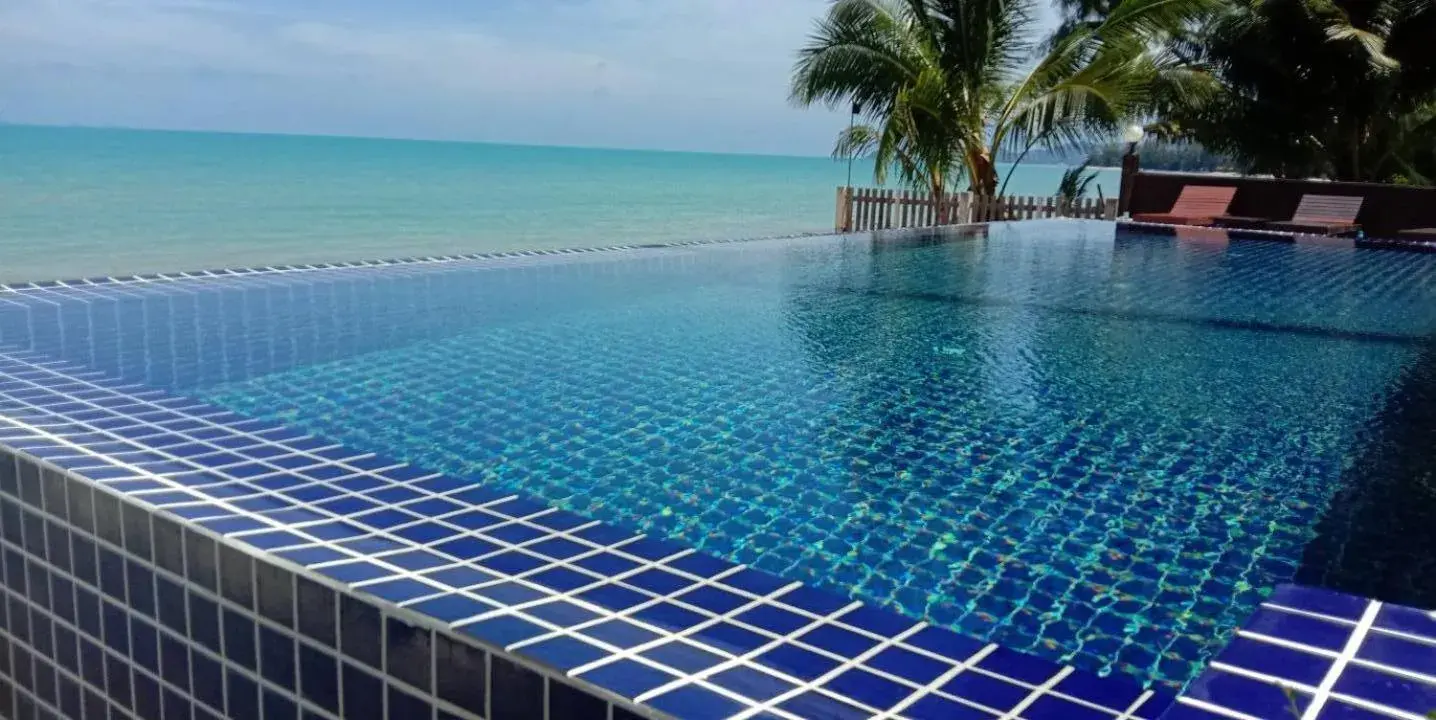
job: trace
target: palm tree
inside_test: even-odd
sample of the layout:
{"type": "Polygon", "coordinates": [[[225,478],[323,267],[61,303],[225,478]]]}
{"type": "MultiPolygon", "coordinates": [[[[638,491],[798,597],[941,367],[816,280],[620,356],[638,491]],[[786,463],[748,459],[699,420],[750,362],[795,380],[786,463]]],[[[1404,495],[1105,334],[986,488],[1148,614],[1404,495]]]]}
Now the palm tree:
{"type": "Polygon", "coordinates": [[[1084,162],[1078,166],[1066,169],[1060,181],[1056,196],[1070,202],[1085,197],[1089,188],[1099,175],[1096,170],[1088,171],[1089,162],[1084,162]]]}
{"type": "Polygon", "coordinates": [[[1239,161],[1246,171],[1278,175],[1364,181],[1404,180],[1436,184],[1436,41],[1436,0],[1240,0],[1230,3],[1195,35],[1196,62],[1210,71],[1215,92],[1177,102],[1162,111],[1180,133],[1239,161]]]}
{"type": "Polygon", "coordinates": [[[835,0],[800,53],[792,83],[792,100],[800,106],[861,107],[864,121],[839,135],[834,154],[843,157],[869,153],[875,158],[875,181],[883,183],[895,168],[904,184],[936,193],[946,192],[965,178],[973,192],[996,195],[1000,179],[995,163],[999,157],[1016,156],[1017,163],[1038,144],[1056,150],[1073,147],[1099,133],[1111,131],[1121,117],[1144,108],[1154,81],[1166,68],[1163,53],[1149,51],[1155,40],[1197,19],[1215,0],[1123,0],[1102,21],[1076,27],[1037,52],[1032,0],[835,0]]]}

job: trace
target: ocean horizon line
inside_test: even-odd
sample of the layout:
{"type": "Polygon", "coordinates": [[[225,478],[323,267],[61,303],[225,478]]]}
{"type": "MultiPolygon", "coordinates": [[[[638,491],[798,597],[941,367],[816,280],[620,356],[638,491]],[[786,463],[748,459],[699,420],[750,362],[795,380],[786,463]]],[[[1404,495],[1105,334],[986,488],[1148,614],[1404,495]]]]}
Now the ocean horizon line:
{"type": "MultiPolygon", "coordinates": [[[[311,133],[280,131],[208,129],[75,124],[54,124],[0,121],[0,129],[13,128],[44,130],[169,134],[308,140],[358,141],[475,146],[593,152],[632,153],[716,157],[746,157],[766,159],[827,160],[842,166],[846,161],[827,154],[770,153],[745,151],[689,150],[676,149],[518,142],[494,140],[392,136],[334,133],[311,133]]],[[[1024,162],[1020,164],[1038,167],[1070,167],[1072,162],[1045,161],[1041,162],[1024,162]]],[[[998,160],[1000,165],[1011,166],[1012,160],[998,160]]],[[[869,157],[857,157],[856,162],[868,161],[869,157]]]]}

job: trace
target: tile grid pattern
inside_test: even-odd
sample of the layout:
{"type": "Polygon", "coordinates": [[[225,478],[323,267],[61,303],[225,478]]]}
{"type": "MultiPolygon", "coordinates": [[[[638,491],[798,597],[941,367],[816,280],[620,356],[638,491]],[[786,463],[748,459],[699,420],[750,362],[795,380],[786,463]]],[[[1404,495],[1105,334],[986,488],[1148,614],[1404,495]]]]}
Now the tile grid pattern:
{"type": "Polygon", "coordinates": [[[633,710],[594,697],[515,660],[490,655],[470,640],[438,634],[343,593],[338,584],[309,578],[239,551],[206,531],[186,528],[76,476],[5,453],[0,451],[0,499],[5,521],[0,539],[0,601],[0,717],[102,718],[106,717],[177,718],[296,718],[436,718],[456,720],[540,717],[547,702],[552,717],[637,718],[633,710]]]}
{"type": "Polygon", "coordinates": [[[1341,720],[1380,719],[1425,720],[1436,707],[1436,613],[1304,587],[1288,585],[1279,587],[1163,718],[1167,720],[1241,720],[1275,718],[1286,720],[1341,720]]]}
{"type": "Polygon", "coordinates": [[[492,645],[511,649],[629,698],[687,717],[698,709],[717,716],[740,714],[798,717],[819,712],[916,717],[939,717],[957,707],[977,716],[1046,717],[1064,709],[1094,717],[1153,717],[1165,698],[1138,692],[1113,704],[1110,687],[1094,701],[1082,697],[1091,680],[1042,663],[661,543],[622,533],[518,498],[503,497],[449,478],[424,474],[225,413],[155,391],[109,387],[93,374],[14,353],[0,359],[7,442],[127,496],[420,613],[492,645]]]}

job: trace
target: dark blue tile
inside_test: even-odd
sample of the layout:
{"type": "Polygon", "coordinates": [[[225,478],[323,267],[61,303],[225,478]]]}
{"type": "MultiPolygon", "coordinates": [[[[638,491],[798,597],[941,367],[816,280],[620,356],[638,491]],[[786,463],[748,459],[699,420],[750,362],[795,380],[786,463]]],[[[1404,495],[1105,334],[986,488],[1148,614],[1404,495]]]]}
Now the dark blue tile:
{"type": "Polygon", "coordinates": [[[616,619],[583,628],[579,632],[584,635],[614,646],[622,648],[628,648],[647,643],[659,638],[657,634],[620,619],[616,619]]]}
{"type": "Polygon", "coordinates": [[[130,639],[131,657],[136,664],[154,673],[159,671],[159,650],[158,637],[154,626],[140,619],[132,619],[130,630],[130,639]]]}
{"type": "Polygon", "coordinates": [[[333,647],[337,645],[336,623],[335,619],[337,598],[333,590],[310,580],[301,577],[296,579],[297,627],[302,634],[323,644],[333,647]]]}
{"type": "Polygon", "coordinates": [[[338,665],[335,657],[305,645],[300,645],[300,687],[303,698],[321,708],[338,713],[338,665]]]}
{"type": "Polygon", "coordinates": [[[548,717],[555,719],[562,718],[566,720],[608,720],[608,706],[607,702],[568,684],[550,679],[548,687],[548,717]]]}
{"type": "Polygon", "coordinates": [[[1436,640],[1436,619],[1429,613],[1411,608],[1393,605],[1384,605],[1378,613],[1375,626],[1436,640]]]}
{"type": "Polygon", "coordinates": [[[502,688],[502,691],[496,691],[491,698],[491,720],[523,720],[543,716],[545,685],[544,677],[535,672],[500,657],[491,657],[491,681],[494,688],[502,688]]]}
{"type": "Polygon", "coordinates": [[[675,717],[696,720],[718,720],[732,716],[748,707],[720,694],[692,685],[688,685],[673,690],[657,697],[646,703],[675,717]]]}
{"type": "Polygon", "coordinates": [[[403,690],[393,685],[389,685],[387,690],[388,696],[388,718],[428,718],[432,716],[433,707],[428,701],[403,690]]]}
{"type": "Polygon", "coordinates": [[[563,671],[567,671],[608,656],[608,652],[600,648],[568,636],[561,636],[523,647],[521,652],[526,656],[563,671]]]}
{"type": "Polygon", "coordinates": [[[693,639],[715,649],[737,655],[747,654],[773,642],[772,638],[755,633],[730,623],[720,622],[702,629],[692,634],[693,639]]]}
{"type": "Polygon", "coordinates": [[[1112,720],[1113,714],[1082,705],[1051,695],[1043,695],[1037,699],[1023,711],[1023,717],[1033,720],[1112,720]]]}
{"type": "Polygon", "coordinates": [[[1257,717],[1286,717],[1294,710],[1304,712],[1310,697],[1296,692],[1291,698],[1279,687],[1216,670],[1210,670],[1190,684],[1184,696],[1257,717]]]}
{"type": "Polygon", "coordinates": [[[1436,706],[1436,685],[1385,673],[1362,666],[1348,665],[1334,686],[1334,692],[1359,698],[1384,706],[1398,709],[1414,714],[1430,713],[1436,706]]]}
{"type": "Polygon", "coordinates": [[[443,700],[481,717],[485,711],[486,683],[487,676],[485,655],[481,650],[438,633],[435,637],[435,665],[436,669],[435,692],[443,700]]]}
{"type": "Polygon", "coordinates": [[[252,680],[232,670],[226,670],[226,678],[227,692],[226,692],[228,716],[236,718],[252,718],[259,717],[260,710],[257,684],[252,680]]]}
{"type": "Polygon", "coordinates": [[[1000,717],[935,695],[926,695],[904,709],[903,715],[913,720],[995,720],[1000,717]]]}
{"type": "Polygon", "coordinates": [[[710,617],[664,602],[660,602],[636,611],[631,614],[636,619],[658,627],[672,631],[680,631],[685,630],[705,621],[710,617]]]}
{"type": "Polygon", "coordinates": [[[252,671],[257,669],[256,631],[254,621],[247,616],[225,607],[222,613],[224,638],[224,653],[227,660],[252,671]]]}
{"type": "Polygon", "coordinates": [[[357,660],[375,669],[382,669],[382,641],[384,629],[378,609],[360,600],[345,595],[340,597],[340,648],[344,656],[357,660]]]}
{"type": "Polygon", "coordinates": [[[978,667],[997,674],[1036,685],[1044,683],[1056,675],[1061,668],[1050,662],[1004,648],[998,647],[979,661],[978,667]]]}
{"type": "Polygon", "coordinates": [[[628,577],[623,582],[630,586],[644,590],[657,595],[669,595],[677,592],[694,584],[693,581],[676,574],[657,569],[651,569],[628,577]]]}
{"type": "Polygon", "coordinates": [[[784,644],[774,648],[759,656],[757,662],[790,675],[805,680],[815,680],[839,665],[837,661],[830,658],[796,646],[784,644]]]}
{"type": "Polygon", "coordinates": [[[725,658],[683,641],[673,641],[647,650],[641,653],[646,658],[683,673],[695,673],[705,670],[723,662],[725,658]]]}
{"type": "Polygon", "coordinates": [[[128,614],[120,607],[108,602],[103,602],[103,615],[104,637],[106,645],[121,655],[129,655],[129,643],[128,614]]]}
{"type": "Polygon", "coordinates": [[[220,590],[223,597],[245,608],[254,608],[253,570],[253,561],[251,557],[240,550],[221,543],[219,547],[220,577],[220,590]]]}
{"type": "Polygon", "coordinates": [[[605,688],[627,698],[634,698],[646,692],[675,680],[677,676],[628,659],[621,659],[584,673],[580,677],[584,680],[605,688]]]}
{"type": "Polygon", "coordinates": [[[746,591],[755,595],[768,595],[788,585],[793,584],[772,574],[750,568],[748,568],[723,578],[720,582],[724,585],[746,591]]]}
{"type": "Polygon", "coordinates": [[[456,589],[462,589],[471,587],[494,580],[498,576],[470,567],[454,567],[425,573],[424,578],[456,589]]]}
{"type": "Polygon", "coordinates": [[[141,673],[134,673],[133,679],[134,693],[134,707],[136,716],[142,720],[162,720],[162,704],[160,688],[155,680],[141,673]]]}
{"type": "Polygon", "coordinates": [[[1235,637],[1217,658],[1221,661],[1237,667],[1312,686],[1319,686],[1333,662],[1328,658],[1244,637],[1235,637]]]}
{"type": "Polygon", "coordinates": [[[432,633],[427,629],[414,626],[389,617],[385,622],[386,630],[386,652],[385,659],[389,676],[417,688],[427,690],[431,684],[430,666],[432,661],[433,646],[432,633]]]}
{"type": "Polygon", "coordinates": [[[716,614],[726,614],[748,603],[750,601],[738,595],[712,586],[702,586],[693,590],[680,595],[676,599],[687,604],[698,607],[716,614]]]}
{"type": "Polygon", "coordinates": [[[1344,703],[1340,700],[1330,699],[1323,707],[1317,720],[1389,720],[1392,716],[1386,713],[1380,713],[1344,703]]]}
{"type": "Polygon", "coordinates": [[[190,637],[200,644],[217,653],[222,652],[222,647],[219,614],[219,608],[215,602],[196,594],[189,594],[189,614],[191,629],[190,637]]]}
{"type": "Polygon", "coordinates": [[[161,676],[167,683],[188,693],[190,689],[189,666],[189,649],[185,643],[166,633],[160,635],[161,676]]]}
{"type": "Polygon", "coordinates": [[[412,610],[447,623],[453,623],[470,619],[487,612],[496,609],[495,605],[485,603],[475,599],[456,595],[447,595],[420,602],[410,607],[412,610]]]}
{"type": "Polygon", "coordinates": [[[785,610],[777,606],[764,604],[753,608],[737,615],[735,619],[750,625],[761,628],[778,635],[787,635],[813,622],[809,619],[796,613],[785,610]]]}
{"type": "Polygon", "coordinates": [[[514,582],[503,582],[489,586],[472,589],[468,592],[492,600],[501,605],[516,605],[536,601],[548,597],[548,594],[514,582]]]}
{"type": "Polygon", "coordinates": [[[832,652],[842,656],[852,658],[868,650],[877,644],[877,640],[831,625],[825,624],[798,636],[798,640],[808,645],[832,652]]]}
{"type": "Polygon", "coordinates": [[[870,713],[851,704],[816,692],[807,692],[781,704],[779,708],[804,718],[821,718],[825,720],[862,720],[871,717],[870,713]]]}
{"type": "Polygon", "coordinates": [[[1384,665],[1436,677],[1436,649],[1430,645],[1379,633],[1368,633],[1358,651],[1357,657],[1384,665]]]}
{"type": "Polygon", "coordinates": [[[953,667],[952,665],[897,647],[888,647],[864,662],[865,666],[903,678],[918,684],[925,685],[953,667]]]}
{"type": "Polygon", "coordinates": [[[297,690],[295,660],[295,643],[287,634],[279,632],[267,626],[261,626],[259,632],[260,675],[268,681],[288,690],[292,691],[297,690]]]}
{"type": "Polygon", "coordinates": [[[1269,603],[1356,621],[1360,619],[1367,608],[1368,602],[1363,599],[1319,588],[1291,585],[1279,585],[1265,601],[1269,603]]]}
{"type": "Polygon", "coordinates": [[[533,623],[510,616],[500,616],[462,626],[456,629],[464,633],[495,644],[504,647],[545,634],[548,630],[533,623]]]}
{"type": "Polygon", "coordinates": [[[291,696],[281,694],[267,688],[263,692],[263,702],[264,720],[298,720],[298,708],[291,696]]]}
{"type": "Polygon", "coordinates": [[[394,571],[386,569],[374,564],[360,560],[347,563],[328,566],[317,569],[321,574],[345,584],[354,584],[371,581],[394,576],[394,571]]]}
{"type": "Polygon", "coordinates": [[[384,707],[384,683],[375,675],[366,671],[360,667],[349,663],[344,663],[342,672],[345,715],[346,720],[382,720],[384,707]]]}
{"type": "Polygon", "coordinates": [[[187,632],[186,593],[182,585],[162,577],[157,580],[157,610],[162,624],[174,631],[183,634],[187,632]]]}
{"type": "Polygon", "coordinates": [[[1342,650],[1354,628],[1305,616],[1296,615],[1266,608],[1261,608],[1249,619],[1244,627],[1247,631],[1335,651],[1342,650]]]}
{"type": "Polygon", "coordinates": [[[1144,690],[1135,683],[1127,682],[1125,678],[1111,677],[1103,678],[1086,672],[1078,671],[1067,676],[1055,686],[1055,690],[1069,696],[1085,700],[1109,708],[1124,711],[1140,698],[1144,690]]]}
{"type": "Polygon", "coordinates": [[[125,571],[129,579],[129,606],[147,617],[155,618],[155,573],[146,568],[134,560],[130,560],[125,566],[125,571]]]}
{"type": "Polygon", "coordinates": [[[636,591],[614,585],[604,585],[581,593],[577,596],[585,601],[614,611],[623,611],[638,605],[651,599],[650,597],[636,591]]]}
{"type": "Polygon", "coordinates": [[[986,643],[963,636],[946,629],[930,626],[905,639],[903,644],[928,651],[958,661],[964,661],[970,658],[985,647],[986,643]]]}
{"type": "Polygon", "coordinates": [[[591,576],[564,567],[554,567],[535,574],[529,577],[530,581],[551,589],[562,592],[571,592],[594,584],[601,581],[591,576]]]}
{"type": "Polygon", "coordinates": [[[915,689],[891,681],[860,669],[855,669],[847,671],[828,681],[824,687],[843,696],[881,710],[887,710],[910,695],[915,689]]]}
{"type": "Polygon", "coordinates": [[[701,578],[711,578],[734,567],[733,564],[703,553],[694,553],[668,561],[666,565],[690,573],[701,578]]]}
{"type": "Polygon", "coordinates": [[[192,673],[194,673],[194,695],[195,699],[217,711],[224,712],[224,671],[219,662],[212,660],[200,652],[191,651],[190,661],[192,673]]]}
{"type": "Polygon", "coordinates": [[[845,624],[871,632],[884,637],[893,637],[913,627],[916,623],[911,620],[892,612],[883,610],[869,605],[864,605],[840,616],[839,621],[845,624]]]}
{"type": "Polygon", "coordinates": [[[709,677],[710,682],[745,697],[759,701],[766,701],[788,692],[794,688],[793,684],[764,671],[745,666],[738,666],[709,677]]]}
{"type": "Polygon", "coordinates": [[[968,670],[958,674],[942,686],[942,690],[952,695],[1004,713],[1014,708],[1032,692],[1027,688],[979,673],[968,670]]]}

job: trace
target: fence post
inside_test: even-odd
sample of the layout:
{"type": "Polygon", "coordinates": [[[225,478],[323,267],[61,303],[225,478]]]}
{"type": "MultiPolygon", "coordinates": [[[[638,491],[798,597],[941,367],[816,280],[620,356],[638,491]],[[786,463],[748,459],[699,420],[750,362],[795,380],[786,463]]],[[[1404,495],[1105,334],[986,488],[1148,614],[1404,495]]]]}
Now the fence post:
{"type": "Polygon", "coordinates": [[[836,232],[852,232],[852,187],[838,187],[837,192],[835,226],[836,232]]]}
{"type": "Polygon", "coordinates": [[[1104,202],[1103,215],[1103,219],[1112,221],[1117,219],[1119,212],[1119,201],[1116,199],[1106,199],[1104,202]]]}

